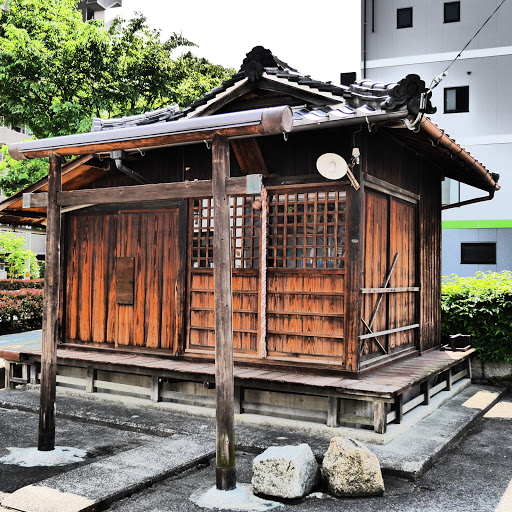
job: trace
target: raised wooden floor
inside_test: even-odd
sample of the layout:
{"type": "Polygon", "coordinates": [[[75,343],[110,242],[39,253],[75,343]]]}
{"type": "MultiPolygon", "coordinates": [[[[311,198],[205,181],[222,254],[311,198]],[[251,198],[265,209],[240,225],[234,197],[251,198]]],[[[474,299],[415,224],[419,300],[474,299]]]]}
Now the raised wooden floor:
{"type": "MultiPolygon", "coordinates": [[[[234,373],[238,399],[237,410],[282,415],[325,422],[330,426],[349,424],[373,426],[376,433],[385,433],[387,423],[392,422],[400,423],[404,414],[416,406],[429,403],[430,397],[444,389],[449,390],[454,382],[463,378],[470,378],[470,368],[469,359],[474,350],[463,352],[433,351],[422,356],[400,361],[365,375],[358,379],[300,373],[296,371],[235,367],[234,373]],[[320,411],[299,409],[285,406],[281,403],[251,403],[244,399],[244,390],[259,390],[265,393],[303,395],[325,399],[325,407],[320,411]],[[374,414],[368,414],[368,405],[374,414]],[[458,372],[452,372],[458,366],[458,372]]],[[[212,394],[202,396],[173,389],[172,384],[178,382],[203,383],[206,388],[214,386],[215,367],[213,363],[194,362],[143,355],[82,350],[58,349],[57,354],[59,368],[72,367],[82,370],[81,377],[58,375],[58,384],[82,387],[88,392],[103,390],[147,396],[154,401],[166,400],[214,406],[212,394]],[[98,378],[98,371],[119,374],[143,376],[151,380],[148,388],[98,378]]],[[[0,357],[10,363],[6,376],[6,385],[10,387],[19,384],[38,381],[38,366],[40,362],[40,348],[20,348],[0,352],[0,357]]]]}

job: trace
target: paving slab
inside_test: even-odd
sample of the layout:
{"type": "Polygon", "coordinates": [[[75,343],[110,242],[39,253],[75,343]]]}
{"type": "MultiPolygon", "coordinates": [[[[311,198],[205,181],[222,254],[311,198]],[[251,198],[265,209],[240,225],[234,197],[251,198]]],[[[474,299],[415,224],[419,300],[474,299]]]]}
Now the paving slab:
{"type": "Polygon", "coordinates": [[[500,388],[478,385],[472,385],[465,389],[431,414],[385,445],[378,445],[368,444],[369,449],[377,455],[384,473],[403,477],[412,480],[416,480],[428,470],[446,451],[454,446],[475,423],[501,399],[506,392],[506,388],[500,388]]]}
{"type": "MultiPolygon", "coordinates": [[[[447,450],[460,440],[467,430],[491,408],[504,393],[504,389],[478,385],[470,385],[438,409],[408,428],[400,427],[400,433],[387,445],[365,443],[378,457],[384,474],[396,475],[412,480],[418,479],[447,450]]],[[[149,401],[116,398],[116,402],[108,402],[59,395],[57,399],[57,417],[77,421],[111,427],[117,429],[144,433],[156,436],[188,435],[202,442],[209,443],[214,450],[215,426],[213,418],[182,414],[169,410],[153,408],[149,401]]],[[[314,424],[275,418],[266,418],[266,425],[236,424],[236,439],[237,449],[256,454],[260,453],[270,446],[280,446],[309,443],[319,463],[328,447],[331,437],[335,434],[321,430],[315,433],[314,424]]],[[[0,407],[37,412],[39,404],[39,395],[36,391],[0,390],[0,407]]],[[[424,415],[423,405],[410,413],[424,415]]]]}
{"type": "Polygon", "coordinates": [[[187,436],[177,438],[156,440],[141,447],[118,454],[22,488],[18,490],[3,500],[2,506],[25,512],[85,512],[101,505],[108,504],[125,496],[206,461],[213,456],[210,443],[199,442],[187,436]]]}

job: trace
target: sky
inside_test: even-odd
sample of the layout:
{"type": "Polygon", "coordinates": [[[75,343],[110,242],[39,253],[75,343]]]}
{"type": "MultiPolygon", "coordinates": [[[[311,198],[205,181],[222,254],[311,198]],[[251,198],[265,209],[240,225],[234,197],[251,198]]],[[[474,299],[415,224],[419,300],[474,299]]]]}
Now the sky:
{"type": "Polygon", "coordinates": [[[190,1],[156,0],[123,0],[123,8],[109,9],[106,21],[117,14],[129,19],[135,11],[141,11],[146,16],[150,27],[161,29],[163,38],[176,31],[199,46],[192,51],[198,56],[204,57],[213,63],[238,70],[245,56],[254,46],[261,45],[271,50],[273,54],[303,74],[310,75],[315,79],[339,83],[341,72],[359,71],[360,61],[360,0],[319,0],[315,3],[298,0],[261,0],[254,2],[239,0],[194,0],[190,1]]]}

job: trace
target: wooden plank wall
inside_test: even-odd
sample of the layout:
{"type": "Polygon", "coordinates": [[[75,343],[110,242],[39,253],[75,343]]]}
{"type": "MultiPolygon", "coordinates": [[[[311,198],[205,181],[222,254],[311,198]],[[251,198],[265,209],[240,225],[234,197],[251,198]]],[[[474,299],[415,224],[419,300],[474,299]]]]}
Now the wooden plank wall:
{"type": "Polygon", "coordinates": [[[68,246],[66,260],[65,341],[123,346],[177,350],[178,337],[176,320],[178,251],[176,240],[178,236],[178,210],[154,211],[97,212],[68,214],[67,233],[68,246]],[[134,304],[130,305],[117,304],[115,287],[116,271],[115,265],[117,257],[135,257],[134,304]]]}
{"type": "Polygon", "coordinates": [[[421,302],[420,319],[420,350],[424,351],[439,346],[441,342],[441,216],[441,182],[439,172],[433,172],[423,163],[420,185],[421,185],[421,196],[419,218],[419,228],[421,241],[419,269],[421,286],[420,298],[421,302]]]}
{"type": "Polygon", "coordinates": [[[116,343],[117,310],[115,300],[115,248],[117,237],[117,214],[68,214],[67,228],[66,277],[65,340],[77,340],[94,343],[116,343]]]}
{"type": "MultiPolygon", "coordinates": [[[[390,247],[389,252],[391,263],[395,254],[400,253],[389,284],[390,287],[416,287],[416,205],[411,203],[401,201],[391,197],[389,202],[390,210],[390,247]]],[[[416,324],[416,308],[417,292],[399,292],[388,295],[389,320],[388,324],[390,329],[416,324]]],[[[403,345],[414,344],[418,337],[418,329],[396,332],[388,335],[388,349],[391,351],[403,345]]]]}
{"type": "MultiPolygon", "coordinates": [[[[239,353],[257,353],[258,305],[258,272],[253,270],[235,270],[233,272],[232,286],[233,294],[233,337],[234,349],[239,353]]],[[[191,269],[190,304],[189,349],[215,349],[214,299],[214,282],[212,269],[191,269]]]]}
{"type": "MultiPolygon", "coordinates": [[[[366,189],[365,194],[364,217],[365,233],[363,255],[363,288],[377,288],[382,286],[389,267],[388,256],[389,212],[388,199],[385,195],[366,189]]],[[[368,324],[374,312],[378,298],[378,294],[362,294],[362,316],[368,324]]],[[[376,332],[387,329],[388,310],[387,300],[383,300],[373,323],[372,330],[376,332]]],[[[363,352],[364,356],[380,352],[377,344],[370,338],[367,342],[363,352]]],[[[362,327],[361,332],[367,333],[366,329],[362,327]]]]}
{"type": "Polygon", "coordinates": [[[307,357],[326,357],[337,359],[339,363],[344,357],[344,272],[321,270],[317,271],[309,270],[298,272],[288,272],[276,269],[269,272],[267,283],[267,347],[269,355],[307,357]]]}
{"type": "Polygon", "coordinates": [[[418,348],[423,351],[439,346],[441,342],[440,334],[441,322],[441,170],[420,157],[413,151],[396,141],[392,135],[383,132],[369,134],[368,157],[368,174],[420,196],[416,221],[417,241],[416,251],[417,265],[416,286],[420,286],[418,310],[418,317],[420,323],[418,348]]]}

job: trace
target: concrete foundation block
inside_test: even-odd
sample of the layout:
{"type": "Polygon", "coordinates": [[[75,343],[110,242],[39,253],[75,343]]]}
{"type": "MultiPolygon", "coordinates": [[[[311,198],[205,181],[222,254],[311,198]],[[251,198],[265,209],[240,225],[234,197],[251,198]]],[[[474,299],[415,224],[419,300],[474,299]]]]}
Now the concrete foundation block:
{"type": "Polygon", "coordinates": [[[486,379],[496,379],[494,378],[503,379],[508,379],[512,380],[512,362],[483,362],[483,369],[484,375],[486,379]]]}
{"type": "Polygon", "coordinates": [[[471,361],[472,378],[479,381],[485,378],[484,376],[483,365],[482,361],[478,358],[472,356],[471,361]]]}
{"type": "Polygon", "coordinates": [[[302,497],[309,493],[316,483],[318,471],[318,465],[311,449],[307,443],[295,446],[270,447],[254,459],[252,484],[254,493],[290,499],[302,497]]]}
{"type": "Polygon", "coordinates": [[[329,492],[335,496],[374,496],[384,494],[384,484],[378,459],[369,449],[357,441],[347,438],[336,437],[331,440],[329,448],[323,459],[322,474],[326,482],[329,492]]]}

